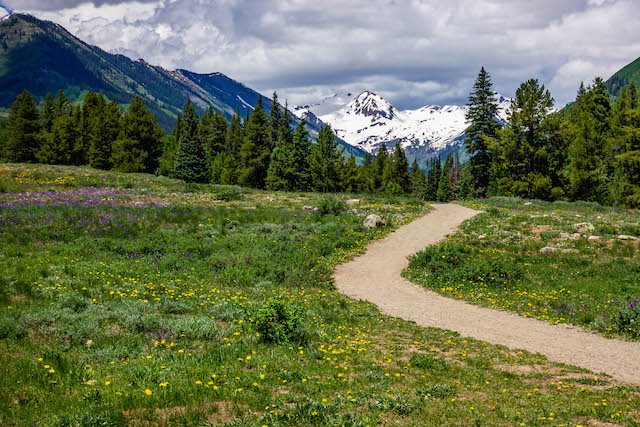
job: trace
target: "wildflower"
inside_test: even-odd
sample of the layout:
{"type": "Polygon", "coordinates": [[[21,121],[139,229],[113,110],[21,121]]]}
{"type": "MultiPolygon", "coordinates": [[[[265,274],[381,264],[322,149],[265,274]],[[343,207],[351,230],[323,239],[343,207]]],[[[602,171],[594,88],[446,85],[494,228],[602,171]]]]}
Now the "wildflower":
{"type": "Polygon", "coordinates": [[[152,395],[152,391],[150,389],[146,389],[145,392],[146,395],[148,396],[152,395]]]}

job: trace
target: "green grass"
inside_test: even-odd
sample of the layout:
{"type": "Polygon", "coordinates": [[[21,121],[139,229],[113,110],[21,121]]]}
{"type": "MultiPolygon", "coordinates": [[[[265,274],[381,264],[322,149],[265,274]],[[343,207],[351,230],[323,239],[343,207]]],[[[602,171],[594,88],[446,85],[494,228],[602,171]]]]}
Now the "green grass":
{"type": "Polygon", "coordinates": [[[368,242],[427,212],[429,207],[405,199],[338,194],[335,200],[316,194],[273,193],[213,186],[187,186],[175,181],[144,175],[125,175],[85,169],[34,165],[0,165],[0,182],[9,190],[0,197],[0,425],[104,425],[147,424],[263,426],[337,425],[575,425],[598,421],[635,426],[640,421],[638,389],[618,386],[604,376],[550,362],[543,357],[462,337],[453,332],[421,327],[383,315],[372,305],[337,294],[330,278],[334,267],[364,250],[368,242]],[[370,212],[380,214],[390,225],[377,230],[365,230],[361,223],[370,212]],[[344,207],[341,201],[359,197],[360,204],[344,207]]]}
{"type": "Polygon", "coordinates": [[[638,259],[638,240],[619,240],[618,235],[640,236],[640,211],[607,208],[588,203],[548,203],[509,198],[495,198],[472,206],[487,211],[462,225],[460,232],[452,236],[440,245],[426,249],[414,257],[405,275],[412,280],[445,295],[490,307],[513,311],[527,317],[533,317],[553,323],[572,323],[604,334],[634,340],[640,338],[640,263],[638,259]],[[592,223],[593,229],[577,233],[579,223],[592,223]],[[549,248],[566,252],[550,253],[549,248]],[[594,240],[589,240],[589,236],[599,236],[594,240]]]}

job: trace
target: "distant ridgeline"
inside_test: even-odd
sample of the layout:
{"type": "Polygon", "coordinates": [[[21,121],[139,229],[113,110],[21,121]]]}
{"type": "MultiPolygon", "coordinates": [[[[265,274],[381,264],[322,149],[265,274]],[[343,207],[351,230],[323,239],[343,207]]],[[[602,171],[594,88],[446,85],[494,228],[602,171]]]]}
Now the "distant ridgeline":
{"type": "MultiPolygon", "coordinates": [[[[220,73],[203,75],[184,70],[169,71],[141,60],[133,61],[122,55],[113,55],[79,40],[62,27],[52,22],[40,20],[30,15],[13,14],[0,21],[0,107],[9,108],[15,100],[25,89],[30,91],[37,102],[42,102],[47,93],[55,94],[62,89],[73,104],[81,102],[89,91],[102,93],[108,100],[115,100],[123,110],[131,103],[135,96],[139,96],[164,130],[170,133],[188,97],[201,114],[211,107],[221,112],[228,121],[237,110],[243,118],[258,101],[259,93],[220,73]]],[[[360,163],[364,155],[362,150],[339,141],[348,154],[354,154],[360,163]]],[[[312,139],[316,137],[323,123],[307,123],[312,139]]],[[[298,119],[294,118],[293,125],[297,124],[298,119]]],[[[269,103],[270,99],[264,98],[265,103],[269,103]]]]}

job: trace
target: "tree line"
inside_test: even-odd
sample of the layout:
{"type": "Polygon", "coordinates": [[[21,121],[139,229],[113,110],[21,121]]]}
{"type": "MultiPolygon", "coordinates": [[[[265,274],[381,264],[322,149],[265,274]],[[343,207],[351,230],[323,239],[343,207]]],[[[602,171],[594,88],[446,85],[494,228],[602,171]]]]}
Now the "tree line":
{"type": "Polygon", "coordinates": [[[123,113],[115,101],[108,102],[102,94],[88,92],[81,105],[72,105],[61,90],[55,98],[48,94],[39,107],[31,94],[27,90],[17,97],[6,120],[0,127],[0,158],[10,162],[37,162],[50,164],[87,165],[104,170],[155,173],[194,183],[226,184],[281,191],[357,192],[388,193],[396,195],[425,194],[426,176],[415,160],[411,167],[400,144],[389,150],[384,144],[374,156],[367,154],[362,165],[357,164],[355,156],[346,157],[330,126],[322,127],[314,144],[302,120],[293,128],[293,119],[286,105],[281,107],[275,92],[267,114],[261,96],[255,107],[242,118],[238,110],[228,121],[220,111],[210,107],[201,116],[191,101],[187,101],[171,133],[166,136],[139,96],[135,98],[123,113]]]}
{"type": "Polygon", "coordinates": [[[314,144],[303,122],[293,126],[293,119],[286,105],[280,105],[275,92],[267,113],[261,96],[255,107],[242,118],[238,110],[228,121],[220,111],[210,108],[201,115],[188,99],[171,133],[166,136],[140,98],[136,97],[123,112],[115,101],[108,102],[102,94],[88,93],[81,105],[72,105],[61,90],[54,98],[48,94],[39,107],[28,90],[18,96],[6,120],[0,124],[0,158],[12,162],[35,162],[56,164],[89,165],[98,169],[162,174],[189,182],[239,185],[279,191],[362,192],[412,195],[429,200],[448,201],[452,199],[480,198],[500,195],[549,200],[581,200],[628,207],[640,207],[640,94],[633,83],[612,103],[601,78],[596,78],[590,86],[580,85],[575,102],[560,111],[553,111],[554,101],[549,91],[534,78],[522,83],[516,92],[504,124],[497,120],[498,106],[489,73],[482,67],[469,96],[465,145],[471,160],[462,166],[457,153],[431,159],[423,166],[415,161],[410,165],[400,143],[389,150],[383,143],[375,155],[367,154],[360,165],[353,155],[347,159],[329,125],[321,129],[314,144]]]}
{"type": "Polygon", "coordinates": [[[461,179],[473,198],[499,195],[552,200],[592,201],[611,206],[640,207],[640,125],[639,94],[633,82],[623,90],[613,104],[601,78],[595,78],[591,86],[580,85],[575,101],[560,111],[554,111],[554,101],[549,91],[534,78],[520,84],[507,114],[508,120],[503,126],[495,119],[498,107],[489,74],[482,67],[469,98],[469,111],[466,118],[471,123],[466,133],[466,146],[471,158],[462,170],[461,179]]]}

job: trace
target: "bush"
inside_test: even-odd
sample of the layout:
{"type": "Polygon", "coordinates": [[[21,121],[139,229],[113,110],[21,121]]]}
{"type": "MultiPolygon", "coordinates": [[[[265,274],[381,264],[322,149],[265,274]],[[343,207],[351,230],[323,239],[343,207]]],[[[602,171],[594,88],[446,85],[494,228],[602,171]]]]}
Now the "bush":
{"type": "Polygon", "coordinates": [[[285,305],[284,301],[277,299],[271,299],[261,304],[256,313],[255,318],[257,329],[263,341],[268,342],[282,344],[296,343],[300,345],[307,343],[309,338],[299,308],[293,305],[285,305]]]}
{"type": "Polygon", "coordinates": [[[430,355],[422,354],[414,354],[410,360],[411,365],[421,369],[432,371],[436,371],[440,372],[446,370],[448,367],[447,363],[443,359],[434,357],[430,355]]]}
{"type": "Polygon", "coordinates": [[[62,308],[66,308],[71,310],[77,313],[85,309],[89,303],[88,299],[76,292],[70,292],[61,295],[59,299],[59,303],[62,308]]]}
{"type": "Polygon", "coordinates": [[[436,398],[441,398],[441,399],[456,396],[456,391],[454,387],[448,384],[434,384],[423,389],[419,390],[419,394],[429,397],[436,398]]]}
{"type": "Polygon", "coordinates": [[[326,196],[321,198],[317,207],[318,209],[317,213],[322,216],[333,214],[338,214],[346,210],[347,206],[345,202],[332,196],[326,196]]]}
{"type": "Polygon", "coordinates": [[[217,199],[222,200],[227,202],[235,200],[243,200],[245,191],[240,186],[228,185],[219,185],[214,187],[214,191],[216,195],[217,199]]]}
{"type": "Polygon", "coordinates": [[[26,337],[28,333],[24,326],[20,323],[18,319],[8,316],[0,317],[0,339],[10,338],[11,339],[20,339],[26,337]]]}
{"type": "Polygon", "coordinates": [[[617,329],[621,333],[628,334],[634,337],[640,337],[640,299],[631,302],[618,313],[614,318],[614,323],[617,329]]]}

